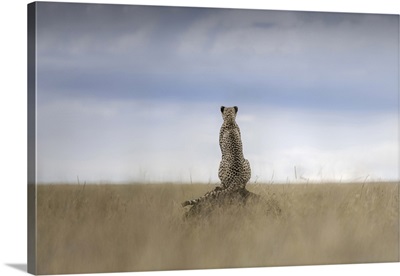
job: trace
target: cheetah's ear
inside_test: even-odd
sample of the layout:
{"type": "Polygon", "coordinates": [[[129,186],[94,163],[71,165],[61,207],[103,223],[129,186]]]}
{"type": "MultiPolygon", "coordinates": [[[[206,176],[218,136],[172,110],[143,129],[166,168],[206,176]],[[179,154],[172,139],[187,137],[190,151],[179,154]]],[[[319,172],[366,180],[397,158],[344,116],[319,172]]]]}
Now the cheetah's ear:
{"type": "Polygon", "coordinates": [[[221,106],[220,111],[221,109],[221,112],[222,114],[225,108],[224,106],[221,106]]]}
{"type": "Polygon", "coordinates": [[[234,106],[235,112],[236,114],[238,111],[238,107],[236,106],[234,106]]]}

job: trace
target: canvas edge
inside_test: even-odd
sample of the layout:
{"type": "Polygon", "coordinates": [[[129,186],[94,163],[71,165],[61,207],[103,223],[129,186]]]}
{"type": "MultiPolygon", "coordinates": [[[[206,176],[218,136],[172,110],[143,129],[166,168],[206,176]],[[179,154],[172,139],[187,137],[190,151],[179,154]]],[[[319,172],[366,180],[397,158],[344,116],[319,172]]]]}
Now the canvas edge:
{"type": "Polygon", "coordinates": [[[27,4],[27,58],[28,56],[27,89],[27,138],[27,196],[28,206],[27,215],[28,213],[27,224],[28,229],[27,234],[27,273],[36,274],[37,270],[36,238],[37,234],[36,213],[36,12],[37,2],[27,4]]]}
{"type": "Polygon", "coordinates": [[[397,142],[397,157],[398,169],[397,173],[398,175],[396,183],[397,183],[397,210],[398,214],[397,229],[398,234],[397,251],[397,262],[400,263],[400,14],[396,14],[397,18],[397,142]]]}

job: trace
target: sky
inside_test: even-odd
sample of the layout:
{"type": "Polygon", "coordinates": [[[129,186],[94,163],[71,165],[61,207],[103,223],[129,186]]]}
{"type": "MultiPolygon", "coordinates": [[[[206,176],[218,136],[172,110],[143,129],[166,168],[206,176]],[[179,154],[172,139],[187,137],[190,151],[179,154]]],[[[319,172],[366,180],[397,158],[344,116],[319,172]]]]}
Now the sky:
{"type": "Polygon", "coordinates": [[[389,15],[191,8],[90,4],[39,3],[37,10],[37,175],[39,183],[74,182],[104,183],[135,182],[218,183],[218,168],[221,157],[218,140],[222,119],[219,106],[238,106],[237,122],[241,129],[244,154],[251,164],[252,176],[250,183],[266,183],[399,180],[399,174],[399,94],[398,90],[399,62],[399,16],[389,15]]]}

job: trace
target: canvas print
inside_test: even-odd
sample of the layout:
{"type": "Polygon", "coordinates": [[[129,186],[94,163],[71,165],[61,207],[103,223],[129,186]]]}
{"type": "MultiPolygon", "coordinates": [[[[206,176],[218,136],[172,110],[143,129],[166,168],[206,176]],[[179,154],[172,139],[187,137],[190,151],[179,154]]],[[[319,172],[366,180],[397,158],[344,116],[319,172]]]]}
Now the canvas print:
{"type": "Polygon", "coordinates": [[[49,274],[169,270],[383,262],[399,262],[399,15],[390,15],[124,5],[36,2],[28,5],[28,268],[32,274],[49,274]]]}

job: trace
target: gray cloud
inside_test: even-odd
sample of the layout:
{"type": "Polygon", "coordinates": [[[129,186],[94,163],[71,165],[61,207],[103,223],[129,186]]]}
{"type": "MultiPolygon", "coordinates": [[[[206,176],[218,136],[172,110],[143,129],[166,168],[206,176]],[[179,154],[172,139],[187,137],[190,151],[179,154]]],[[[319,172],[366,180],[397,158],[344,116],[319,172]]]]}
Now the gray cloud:
{"type": "Polygon", "coordinates": [[[337,101],[339,106],[348,104],[356,108],[397,108],[393,104],[397,91],[397,56],[398,18],[394,16],[291,12],[152,7],[139,6],[107,5],[46,4],[39,10],[38,33],[38,70],[43,77],[38,80],[44,91],[63,93],[68,90],[71,96],[112,94],[112,97],[133,97],[144,95],[171,97],[189,99],[201,90],[214,95],[221,93],[241,95],[237,100],[263,99],[280,104],[284,102],[317,105],[327,108],[333,108],[326,102],[337,101]]]}

